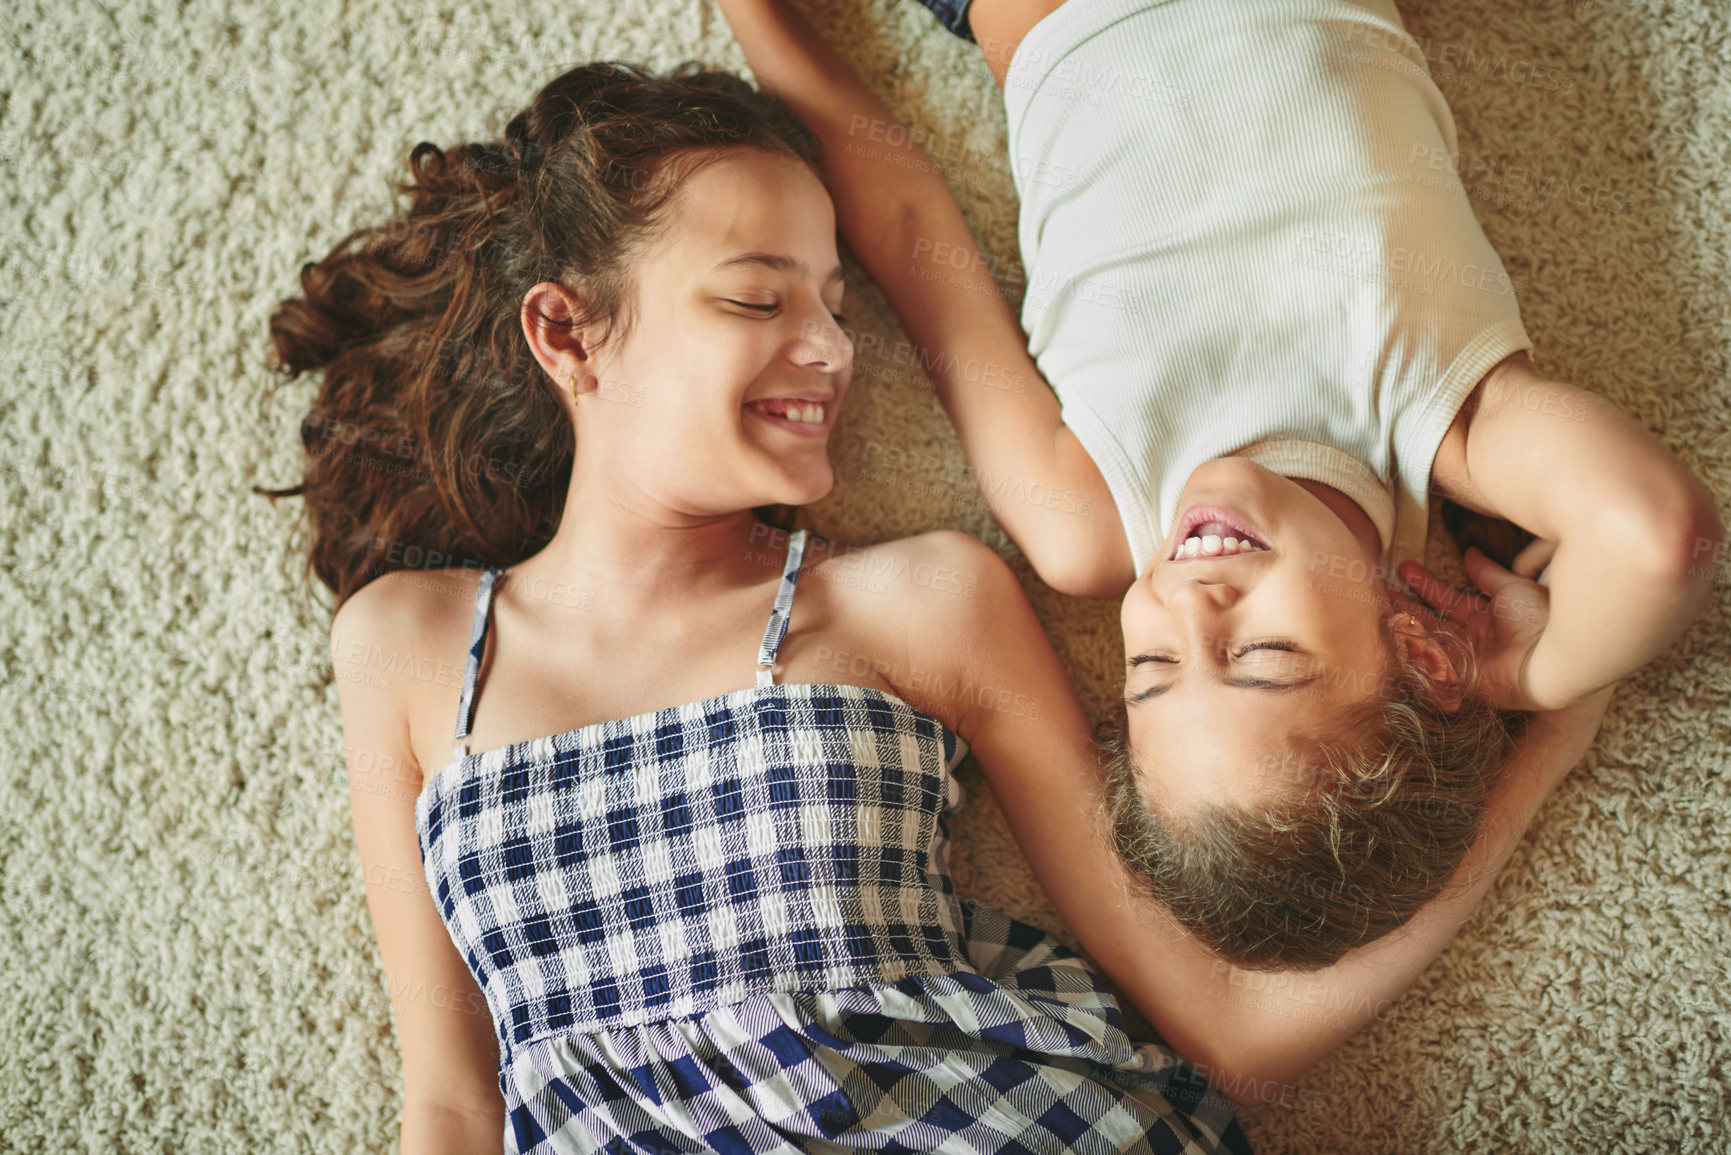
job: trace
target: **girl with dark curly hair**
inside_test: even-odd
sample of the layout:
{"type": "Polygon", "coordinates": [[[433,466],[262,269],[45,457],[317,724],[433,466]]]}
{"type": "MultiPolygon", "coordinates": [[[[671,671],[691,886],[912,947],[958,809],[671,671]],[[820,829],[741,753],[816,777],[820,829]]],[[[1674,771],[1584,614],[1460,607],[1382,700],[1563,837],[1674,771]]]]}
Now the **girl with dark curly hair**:
{"type": "Polygon", "coordinates": [[[832,487],[826,442],[852,377],[834,222],[815,140],[785,106],[732,76],[687,65],[667,75],[596,63],[559,75],[493,141],[413,149],[406,213],[352,234],[301,273],[302,295],[284,302],[270,323],[277,359],[288,373],[322,372],[319,395],[301,430],[309,461],[301,486],[312,524],[309,567],[337,596],[332,645],[340,689],[355,832],[403,1049],[403,1151],[539,1151],[1246,1151],[1230,1102],[1162,1045],[1131,1041],[1116,1002],[1087,964],[1047,934],[956,895],[948,872],[945,814],[960,801],[952,768],[971,749],[1035,861],[1110,864],[1089,818],[1090,735],[1056,657],[1010,568],[974,538],[946,531],[850,551],[772,522],[832,487]]]}

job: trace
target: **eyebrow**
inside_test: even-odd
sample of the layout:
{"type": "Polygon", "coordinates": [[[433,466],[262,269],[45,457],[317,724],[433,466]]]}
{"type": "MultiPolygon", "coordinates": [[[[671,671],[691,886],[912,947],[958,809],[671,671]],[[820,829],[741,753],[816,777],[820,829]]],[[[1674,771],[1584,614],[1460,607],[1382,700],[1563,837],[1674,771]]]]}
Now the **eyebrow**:
{"type": "MultiPolygon", "coordinates": [[[[1222,684],[1234,688],[1258,689],[1278,693],[1290,693],[1318,681],[1321,675],[1314,674],[1303,679],[1289,682],[1250,677],[1224,677],[1217,680],[1222,684]]],[[[1127,700],[1130,706],[1140,705],[1169,691],[1176,682],[1149,689],[1127,700]]],[[[1130,659],[1126,666],[1132,669],[1142,664],[1157,661],[1155,655],[1141,654],[1130,659]]],[[[1300,648],[1289,652],[1305,653],[1300,648]]]]}
{"type": "MultiPolygon", "coordinates": [[[[744,264],[760,265],[778,271],[808,275],[811,269],[804,262],[785,255],[758,251],[752,251],[729,258],[717,263],[716,270],[744,264]]],[[[824,283],[830,284],[844,279],[842,266],[838,263],[826,277],[824,283]]]]}

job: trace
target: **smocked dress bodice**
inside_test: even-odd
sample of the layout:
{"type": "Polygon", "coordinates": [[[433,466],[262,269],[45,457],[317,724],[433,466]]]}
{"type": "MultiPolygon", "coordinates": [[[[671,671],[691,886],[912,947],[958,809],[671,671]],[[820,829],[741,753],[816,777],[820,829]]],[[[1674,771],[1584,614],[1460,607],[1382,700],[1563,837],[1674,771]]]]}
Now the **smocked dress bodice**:
{"type": "Polygon", "coordinates": [[[887,693],[850,685],[776,684],[590,727],[461,759],[427,786],[417,808],[430,885],[446,922],[461,931],[465,952],[510,1046],[563,1031],[592,1031],[696,1014],[763,992],[813,990],[970,969],[955,895],[950,885],[941,815],[958,796],[950,771],[967,745],[930,715],[887,693]]]}

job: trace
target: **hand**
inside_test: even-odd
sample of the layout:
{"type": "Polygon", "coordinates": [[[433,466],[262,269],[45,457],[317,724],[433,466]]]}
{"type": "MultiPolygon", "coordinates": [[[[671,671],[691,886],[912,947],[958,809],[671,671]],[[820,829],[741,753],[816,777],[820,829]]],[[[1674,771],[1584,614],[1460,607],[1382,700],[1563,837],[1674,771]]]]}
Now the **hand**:
{"type": "Polygon", "coordinates": [[[1533,710],[1542,708],[1523,691],[1521,679],[1525,666],[1549,618],[1549,590],[1534,578],[1554,554],[1556,544],[1540,540],[1529,545],[1515,561],[1518,572],[1504,568],[1471,546],[1462,560],[1477,591],[1454,590],[1417,562],[1403,563],[1398,573],[1427,604],[1461,629],[1479,661],[1479,681],[1474,692],[1496,709],[1533,710]]]}

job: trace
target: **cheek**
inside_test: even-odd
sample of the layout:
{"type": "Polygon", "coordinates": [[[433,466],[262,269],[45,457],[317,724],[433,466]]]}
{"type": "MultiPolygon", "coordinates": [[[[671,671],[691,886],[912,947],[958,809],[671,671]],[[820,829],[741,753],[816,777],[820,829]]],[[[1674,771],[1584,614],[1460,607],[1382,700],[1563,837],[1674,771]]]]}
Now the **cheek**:
{"type": "Polygon", "coordinates": [[[1143,579],[1137,579],[1126,592],[1121,601],[1120,610],[1120,623],[1126,634],[1130,631],[1140,614],[1140,605],[1146,597],[1143,579]]]}
{"type": "Polygon", "coordinates": [[[668,429],[693,430],[719,440],[734,437],[746,424],[744,401],[755,375],[736,359],[730,361],[720,356],[693,357],[682,350],[673,350],[658,358],[652,375],[646,375],[644,410],[668,429]]]}
{"type": "Polygon", "coordinates": [[[1313,646],[1325,652],[1307,659],[1293,655],[1264,654],[1265,659],[1279,659],[1295,672],[1302,669],[1314,672],[1338,667],[1361,675],[1377,666],[1381,638],[1376,626],[1380,617],[1379,588],[1375,582],[1338,577],[1303,575],[1274,613],[1291,621],[1310,623],[1313,646]]]}
{"type": "Polygon", "coordinates": [[[1130,654],[1148,648],[1140,644],[1146,634],[1157,626],[1161,617],[1161,612],[1150,590],[1147,579],[1138,579],[1129,589],[1123,597],[1120,608],[1120,626],[1126,649],[1126,660],[1130,654]]]}
{"type": "Polygon", "coordinates": [[[1332,587],[1367,587],[1381,575],[1379,559],[1366,556],[1363,545],[1339,519],[1332,516],[1320,519],[1312,534],[1313,546],[1302,554],[1304,572],[1319,583],[1325,578],[1332,587]]]}
{"type": "Polygon", "coordinates": [[[1346,559],[1342,558],[1336,563],[1331,553],[1320,549],[1286,558],[1256,589],[1257,604],[1264,607],[1277,618],[1287,616],[1311,621],[1337,613],[1340,605],[1352,600],[1354,593],[1362,584],[1363,573],[1359,573],[1355,582],[1345,578],[1346,559]]]}
{"type": "Polygon", "coordinates": [[[634,415],[637,442],[653,449],[669,470],[681,474],[713,473],[721,462],[734,456],[742,439],[742,427],[746,418],[739,406],[700,391],[693,393],[683,391],[669,392],[634,415]]]}
{"type": "Polygon", "coordinates": [[[1339,632],[1355,629],[1358,622],[1372,619],[1377,613],[1380,591],[1376,583],[1365,578],[1363,563],[1357,563],[1338,576],[1304,574],[1293,594],[1293,601],[1309,617],[1315,620],[1335,623],[1339,632]]]}
{"type": "Polygon", "coordinates": [[[694,430],[717,434],[717,420],[726,418],[725,428],[737,428],[744,392],[743,381],[721,357],[703,354],[711,344],[676,326],[664,325],[633,334],[633,347],[612,369],[612,381],[603,380],[605,400],[627,410],[646,427],[646,436],[669,435],[694,430]]]}

